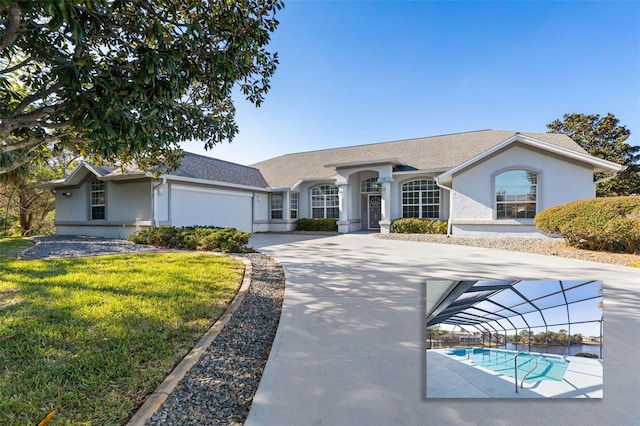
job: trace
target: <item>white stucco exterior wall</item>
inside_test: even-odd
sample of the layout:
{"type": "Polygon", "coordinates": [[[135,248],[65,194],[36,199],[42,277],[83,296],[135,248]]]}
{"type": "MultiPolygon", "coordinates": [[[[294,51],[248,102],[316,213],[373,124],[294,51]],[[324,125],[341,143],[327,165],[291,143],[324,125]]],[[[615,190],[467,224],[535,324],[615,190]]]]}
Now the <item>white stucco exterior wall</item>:
{"type": "Polygon", "coordinates": [[[132,181],[119,183],[106,181],[106,220],[91,220],[90,213],[90,193],[89,184],[92,179],[90,175],[79,186],[58,188],[55,195],[56,201],[56,234],[65,235],[87,235],[102,236],[112,238],[125,238],[142,226],[150,226],[152,217],[151,200],[151,184],[149,180],[132,181]]]}
{"type": "Polygon", "coordinates": [[[516,169],[525,169],[538,172],[537,207],[538,212],[555,205],[595,196],[592,169],[585,165],[550,154],[544,151],[528,147],[521,144],[515,144],[489,158],[474,164],[473,166],[453,176],[452,206],[451,219],[455,235],[463,235],[466,231],[487,232],[505,232],[507,224],[511,233],[520,226],[527,227],[526,232],[536,232],[532,219],[495,220],[495,200],[494,177],[496,173],[516,169]]]}
{"type": "Polygon", "coordinates": [[[151,181],[147,179],[143,180],[122,182],[122,183],[107,181],[106,189],[107,205],[106,217],[108,222],[120,222],[128,224],[143,221],[147,222],[152,220],[151,201],[151,181]]]}
{"type": "Polygon", "coordinates": [[[269,203],[269,193],[254,193],[252,201],[253,205],[253,232],[266,232],[271,231],[269,223],[270,208],[269,203]]]}
{"type": "Polygon", "coordinates": [[[74,188],[60,188],[56,190],[55,197],[55,216],[56,220],[75,221],[84,221],[88,220],[88,191],[85,184],[74,188]],[[70,194],[69,196],[64,196],[65,193],[70,194]]]}
{"type": "Polygon", "coordinates": [[[168,225],[170,224],[169,209],[170,190],[169,185],[166,181],[155,181],[153,184],[153,213],[154,217],[153,226],[159,226],[168,225]]]}

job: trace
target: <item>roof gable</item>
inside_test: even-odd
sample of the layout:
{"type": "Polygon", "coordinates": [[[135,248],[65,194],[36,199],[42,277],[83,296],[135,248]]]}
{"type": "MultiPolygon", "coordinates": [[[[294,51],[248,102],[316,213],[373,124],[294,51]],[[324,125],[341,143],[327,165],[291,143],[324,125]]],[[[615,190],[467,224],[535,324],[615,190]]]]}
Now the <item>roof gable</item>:
{"type": "Polygon", "coordinates": [[[624,166],[592,156],[585,150],[579,151],[573,150],[547,142],[530,137],[520,133],[516,133],[515,135],[484,152],[466,161],[438,176],[438,180],[445,181],[451,178],[454,174],[472,166],[480,161],[491,156],[507,147],[516,143],[521,143],[525,145],[541,149],[545,151],[559,155],[591,165],[595,172],[610,172],[623,170],[624,166]]]}
{"type": "MultiPolygon", "coordinates": [[[[356,160],[363,164],[372,163],[378,160],[396,159],[411,170],[428,170],[438,172],[445,172],[489,150],[515,135],[514,131],[490,130],[469,132],[420,138],[345,147],[289,154],[257,163],[251,166],[259,168],[270,187],[290,187],[301,180],[328,179],[335,177],[335,170],[324,166],[352,163],[356,160]]],[[[586,151],[567,136],[562,134],[522,132],[522,135],[554,145],[571,151],[588,155],[586,151]]]]}
{"type": "MultiPolygon", "coordinates": [[[[267,184],[260,171],[255,168],[186,152],[176,170],[160,175],[164,178],[178,177],[182,180],[206,181],[239,186],[266,188],[267,184]]],[[[43,184],[41,186],[52,187],[74,186],[80,184],[89,173],[106,180],[125,180],[145,178],[150,178],[152,175],[141,170],[134,166],[130,166],[123,169],[119,167],[105,166],[98,167],[83,161],[68,177],[43,184]]]]}

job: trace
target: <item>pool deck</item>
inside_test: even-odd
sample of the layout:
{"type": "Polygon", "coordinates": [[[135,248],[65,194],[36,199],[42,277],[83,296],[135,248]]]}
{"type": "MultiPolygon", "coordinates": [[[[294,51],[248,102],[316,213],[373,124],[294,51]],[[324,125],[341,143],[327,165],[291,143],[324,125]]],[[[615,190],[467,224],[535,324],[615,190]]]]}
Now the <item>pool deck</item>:
{"type": "Polygon", "coordinates": [[[571,361],[562,381],[546,380],[531,382],[526,381],[523,388],[518,387],[518,393],[515,392],[514,379],[487,369],[473,365],[462,356],[448,355],[449,349],[433,349],[426,351],[426,398],[603,398],[603,361],[599,359],[594,359],[570,356],[565,358],[571,361]]]}

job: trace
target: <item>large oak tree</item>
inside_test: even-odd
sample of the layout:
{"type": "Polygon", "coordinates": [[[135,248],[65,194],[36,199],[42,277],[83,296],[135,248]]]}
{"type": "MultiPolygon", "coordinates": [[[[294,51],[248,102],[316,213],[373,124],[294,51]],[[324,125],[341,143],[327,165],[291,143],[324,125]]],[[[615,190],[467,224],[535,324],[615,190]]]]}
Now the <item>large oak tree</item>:
{"type": "Polygon", "coordinates": [[[627,166],[626,170],[618,173],[615,178],[606,180],[606,176],[597,175],[595,179],[603,179],[596,188],[597,196],[636,195],[640,194],[640,146],[629,145],[626,141],[631,133],[625,126],[619,125],[619,119],[609,112],[605,117],[595,113],[590,115],[575,113],[564,115],[562,121],[557,119],[547,125],[550,133],[559,133],[566,134],[593,156],[627,166]]]}
{"type": "Polygon", "coordinates": [[[200,139],[207,149],[222,141],[231,139],[238,133],[232,96],[234,90],[238,90],[252,103],[259,107],[270,87],[269,82],[277,65],[277,54],[266,51],[271,34],[277,27],[276,12],[283,6],[280,0],[78,0],[71,1],[18,0],[0,3],[0,175],[9,172],[32,160],[43,146],[72,150],[96,162],[134,162],[144,170],[162,164],[175,166],[180,157],[179,142],[200,139]]]}

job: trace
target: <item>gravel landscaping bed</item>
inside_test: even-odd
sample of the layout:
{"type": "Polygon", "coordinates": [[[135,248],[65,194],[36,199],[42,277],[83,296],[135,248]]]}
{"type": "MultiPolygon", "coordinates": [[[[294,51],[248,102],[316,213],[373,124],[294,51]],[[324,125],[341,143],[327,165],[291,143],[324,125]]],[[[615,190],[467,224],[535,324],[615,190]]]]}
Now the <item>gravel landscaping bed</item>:
{"type": "Polygon", "coordinates": [[[252,261],[252,278],[250,290],[231,319],[200,359],[171,394],[162,406],[145,425],[227,425],[242,424],[247,416],[265,366],[278,325],[284,293],[284,273],[280,264],[267,255],[257,253],[238,255],[252,261]]]}
{"type": "Polygon", "coordinates": [[[522,252],[597,262],[628,266],[635,263],[640,265],[640,255],[591,251],[578,249],[567,246],[562,238],[525,238],[519,237],[483,238],[473,238],[428,234],[373,234],[375,238],[386,239],[416,241],[432,243],[461,245],[501,250],[522,252]]]}
{"type": "Polygon", "coordinates": [[[154,247],[143,245],[139,245],[126,240],[118,240],[87,236],[61,236],[53,235],[51,236],[43,236],[30,238],[37,244],[21,253],[20,257],[25,259],[46,258],[60,258],[90,256],[109,254],[118,254],[148,252],[157,251],[154,247]]]}

